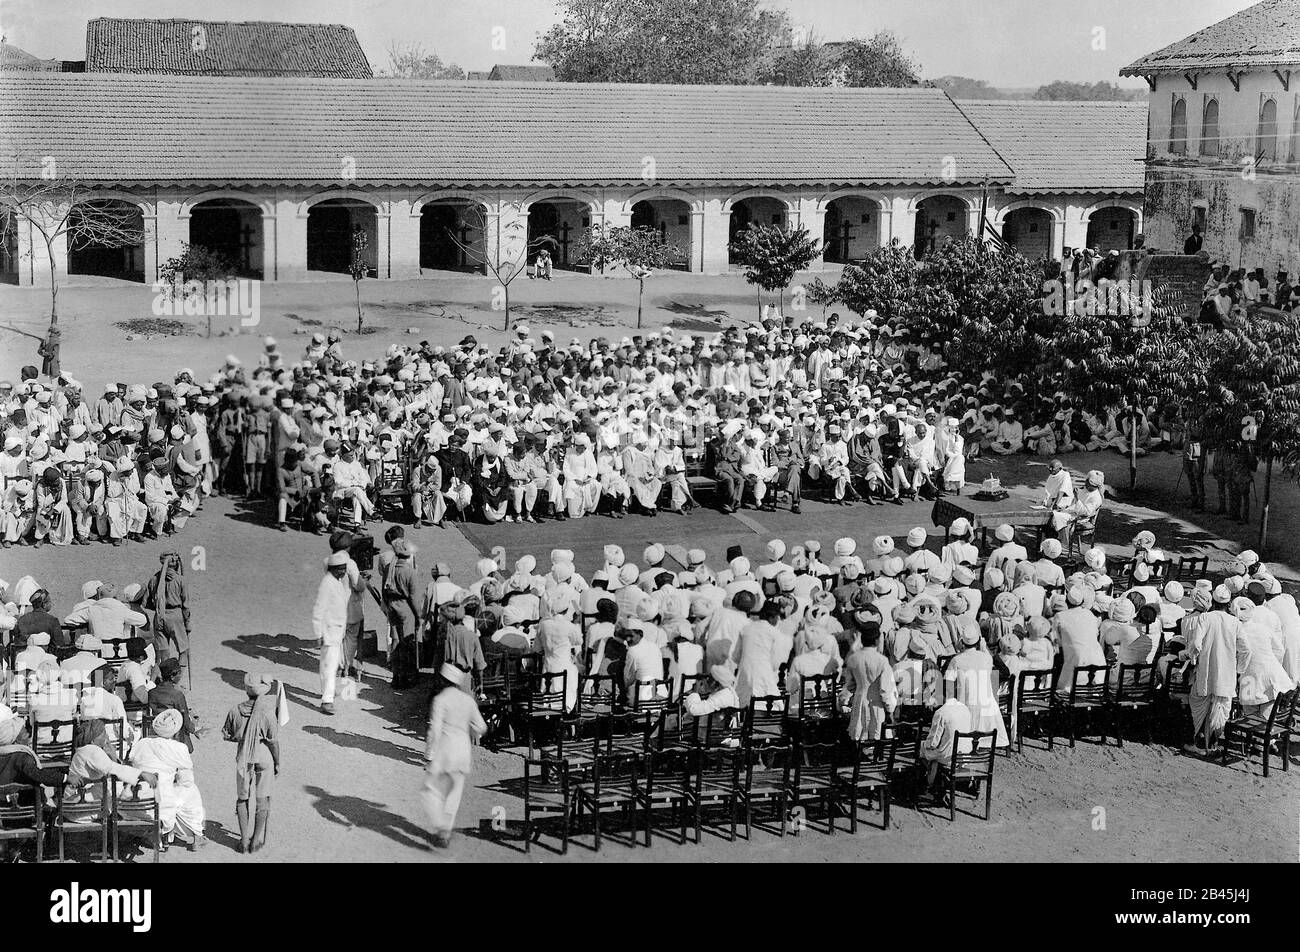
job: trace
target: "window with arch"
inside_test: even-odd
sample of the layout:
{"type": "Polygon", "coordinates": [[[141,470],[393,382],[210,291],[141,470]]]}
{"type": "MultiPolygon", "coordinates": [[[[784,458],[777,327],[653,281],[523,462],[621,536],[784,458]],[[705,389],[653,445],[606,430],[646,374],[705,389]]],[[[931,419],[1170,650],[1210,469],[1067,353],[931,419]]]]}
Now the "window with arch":
{"type": "Polygon", "coordinates": [[[1182,96],[1176,96],[1173,100],[1171,110],[1171,117],[1169,151],[1175,154],[1185,154],[1187,150],[1187,124],[1186,101],[1182,96]]]}
{"type": "Polygon", "coordinates": [[[1268,98],[1262,103],[1260,111],[1256,148],[1256,156],[1259,161],[1277,161],[1277,106],[1275,100],[1268,98]]]}
{"type": "Polygon", "coordinates": [[[1216,98],[1207,96],[1204,104],[1202,121],[1200,145],[1200,154],[1204,156],[1220,156],[1219,104],[1216,98]]]}

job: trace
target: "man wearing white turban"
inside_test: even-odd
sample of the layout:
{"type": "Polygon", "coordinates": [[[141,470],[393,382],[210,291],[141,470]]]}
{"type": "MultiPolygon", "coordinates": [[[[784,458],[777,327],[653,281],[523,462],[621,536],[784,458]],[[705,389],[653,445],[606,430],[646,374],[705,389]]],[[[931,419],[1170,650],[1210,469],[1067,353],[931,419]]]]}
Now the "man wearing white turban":
{"type": "Polygon", "coordinates": [[[187,843],[192,851],[206,844],[204,834],[205,812],[200,792],[194,781],[194,766],[189,752],[185,745],[174,738],[184,724],[182,712],[167,708],[152,720],[152,736],[138,739],[132,747],[130,761],[132,767],[158,774],[158,783],[155,789],[158,800],[160,822],[163,833],[168,840],[177,835],[187,843]]]}

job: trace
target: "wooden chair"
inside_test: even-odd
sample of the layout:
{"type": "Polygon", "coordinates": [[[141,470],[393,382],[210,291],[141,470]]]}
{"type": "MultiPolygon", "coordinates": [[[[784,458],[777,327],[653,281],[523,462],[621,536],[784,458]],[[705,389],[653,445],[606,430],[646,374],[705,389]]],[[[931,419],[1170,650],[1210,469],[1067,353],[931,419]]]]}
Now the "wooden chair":
{"type": "Polygon", "coordinates": [[[894,755],[894,767],[891,779],[895,785],[903,787],[905,792],[916,793],[924,788],[925,764],[921,755],[926,729],[920,722],[895,721],[882,726],[882,739],[896,741],[894,755]]]}
{"type": "Polygon", "coordinates": [[[575,820],[581,820],[585,811],[590,814],[593,824],[594,848],[598,853],[602,840],[602,816],[612,812],[619,812],[629,823],[631,834],[629,845],[636,846],[636,834],[634,814],[641,802],[643,786],[640,774],[642,767],[642,753],[617,749],[597,750],[591,760],[589,776],[577,782],[573,795],[575,820]]]}
{"type": "Polygon", "coordinates": [[[690,715],[680,701],[671,708],[665,711],[652,728],[647,747],[653,751],[662,753],[671,750],[687,751],[696,749],[701,744],[701,719],[690,715]]]}
{"type": "Polygon", "coordinates": [[[744,733],[744,715],[730,708],[710,713],[706,719],[702,743],[703,748],[712,749],[741,746],[744,733]]]}
{"type": "MultiPolygon", "coordinates": [[[[524,740],[530,757],[533,751],[539,725],[557,727],[562,724],[564,717],[569,672],[565,670],[558,672],[543,672],[529,675],[523,696],[517,703],[517,714],[524,733],[524,740]]],[[[562,756],[563,730],[556,730],[557,755],[562,756]]]]}
{"type": "Polygon", "coordinates": [[[1051,727],[1052,702],[1055,688],[1056,674],[1053,669],[1037,669],[1035,670],[1022,670],[1018,677],[1016,705],[1016,745],[1018,754],[1023,751],[1023,738],[1027,717],[1037,720],[1042,719],[1047,720],[1047,742],[1049,751],[1054,748],[1054,733],[1051,727]]]}
{"type": "Polygon", "coordinates": [[[523,793],[524,805],[524,852],[530,852],[535,826],[534,816],[558,817],[560,821],[561,854],[567,854],[571,828],[573,805],[571,793],[571,767],[565,760],[555,758],[544,752],[539,758],[524,757],[523,793]]]}
{"type": "Polygon", "coordinates": [[[693,754],[695,759],[683,804],[683,812],[693,812],[695,844],[700,845],[705,811],[710,808],[726,809],[730,822],[729,841],[734,842],[736,838],[744,755],[738,748],[698,748],[693,754]]]}
{"type": "Polygon", "coordinates": [[[1190,695],[1195,675],[1195,664],[1188,662],[1180,666],[1175,662],[1168,667],[1156,695],[1156,713],[1164,737],[1176,745],[1181,746],[1191,734],[1190,695]]]}
{"type": "Polygon", "coordinates": [[[109,835],[112,813],[112,803],[108,779],[80,787],[69,799],[67,784],[60,784],[57,788],[53,809],[53,828],[57,841],[59,863],[65,861],[65,837],[69,835],[100,832],[100,860],[109,861],[109,835]]]}
{"type": "Polygon", "coordinates": [[[77,718],[44,717],[39,710],[29,711],[29,719],[33,750],[43,766],[69,766],[74,749],[74,735],[77,723],[77,718]]]}
{"type": "Polygon", "coordinates": [[[791,725],[798,737],[804,740],[835,736],[839,729],[838,688],[839,684],[837,674],[808,676],[801,679],[799,694],[799,710],[791,725]]]}
{"type": "Polygon", "coordinates": [[[790,738],[788,704],[784,694],[751,698],[743,720],[742,746],[747,749],[770,747],[784,748],[789,745],[790,738]]]}
{"type": "Polygon", "coordinates": [[[162,845],[162,835],[157,792],[141,781],[129,786],[117,783],[109,783],[112,799],[112,856],[114,861],[120,860],[120,835],[122,830],[144,830],[152,842],[154,863],[158,863],[162,845]]]}
{"type": "MultiPolygon", "coordinates": [[[[957,784],[959,780],[984,784],[985,803],[984,820],[989,820],[991,812],[991,798],[995,758],[996,731],[955,732],[952,758],[948,764],[940,763],[939,772],[941,780],[946,778],[950,812],[950,821],[955,821],[957,812],[956,799],[957,784]],[[970,742],[969,750],[963,750],[963,740],[970,742]],[[988,746],[983,746],[986,739],[988,746]]],[[[977,788],[974,795],[977,801],[979,793],[977,788]]]]}
{"type": "Polygon", "coordinates": [[[1117,670],[1114,685],[1110,695],[1110,715],[1119,747],[1123,747],[1123,715],[1145,715],[1142,719],[1145,729],[1146,742],[1150,743],[1152,736],[1152,722],[1156,706],[1156,687],[1155,666],[1150,663],[1120,664],[1117,670]]]}
{"type": "Polygon", "coordinates": [[[1260,746],[1264,778],[1268,777],[1275,742],[1284,773],[1288,770],[1290,745],[1295,722],[1297,699],[1300,694],[1300,688],[1294,688],[1289,692],[1278,695],[1267,718],[1257,714],[1247,715],[1241,714],[1228,720],[1222,734],[1223,749],[1222,761],[1225,766],[1228,761],[1230,746],[1235,739],[1242,743],[1244,756],[1248,764],[1257,740],[1260,746]]]}
{"type": "MultiPolygon", "coordinates": [[[[1054,712],[1064,720],[1071,748],[1075,747],[1076,733],[1076,717],[1104,717],[1110,715],[1108,671],[1108,665],[1078,665],[1074,671],[1068,694],[1063,696],[1059,691],[1053,697],[1054,712]]],[[[1107,734],[1103,726],[1101,733],[1101,742],[1104,746],[1107,734]]]]}
{"type": "Polygon", "coordinates": [[[783,737],[758,747],[743,743],[744,781],[738,792],[744,811],[744,823],[747,842],[751,837],[756,808],[769,807],[780,817],[780,834],[783,838],[788,828],[789,813],[788,809],[791,792],[790,770],[791,758],[788,738],[783,737]]]}
{"type": "Polygon", "coordinates": [[[37,784],[12,783],[0,785],[0,842],[31,840],[35,842],[35,860],[39,865],[43,860],[45,799],[42,787],[37,784]]]}
{"type": "Polygon", "coordinates": [[[808,821],[808,804],[820,804],[824,811],[829,834],[833,835],[835,831],[835,813],[838,803],[837,771],[841,748],[839,741],[808,742],[799,734],[794,743],[790,769],[789,798],[791,811],[798,811],[803,820],[808,821]]]}
{"type": "Polygon", "coordinates": [[[900,741],[896,736],[886,740],[861,741],[854,744],[854,754],[850,765],[837,767],[835,780],[837,803],[848,815],[851,834],[857,834],[859,800],[864,793],[869,807],[873,796],[880,799],[883,829],[889,829],[891,793],[896,757],[900,741]]]}
{"type": "Polygon", "coordinates": [[[676,822],[679,843],[685,845],[687,841],[687,803],[695,754],[693,749],[675,746],[659,749],[652,747],[645,753],[643,782],[636,795],[639,807],[643,812],[645,824],[644,831],[645,845],[650,847],[655,814],[667,811],[676,822]]]}
{"type": "Polygon", "coordinates": [[[100,655],[105,661],[105,667],[108,671],[106,678],[106,684],[110,690],[115,683],[118,672],[127,659],[127,645],[129,637],[101,639],[100,655]]]}
{"type": "Polygon", "coordinates": [[[1179,558],[1171,578],[1183,582],[1194,582],[1209,575],[1209,560],[1208,556],[1191,557],[1185,556],[1179,558]]]}
{"type": "Polygon", "coordinates": [[[400,456],[395,459],[381,460],[379,473],[375,485],[376,510],[382,515],[402,516],[409,505],[411,494],[408,465],[405,458],[400,456]]]}
{"type": "Polygon", "coordinates": [[[668,709],[671,703],[671,683],[666,679],[638,680],[632,687],[631,694],[631,699],[628,704],[630,710],[645,712],[657,715],[668,709]]]}

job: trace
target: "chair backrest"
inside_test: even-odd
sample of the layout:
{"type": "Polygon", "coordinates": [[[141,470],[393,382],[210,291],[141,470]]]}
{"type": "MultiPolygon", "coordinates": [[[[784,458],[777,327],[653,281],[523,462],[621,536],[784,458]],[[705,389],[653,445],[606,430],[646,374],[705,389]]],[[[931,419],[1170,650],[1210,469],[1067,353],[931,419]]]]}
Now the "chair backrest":
{"type": "Polygon", "coordinates": [[[744,734],[743,719],[735,709],[722,709],[710,713],[706,720],[703,741],[703,746],[711,749],[720,747],[733,743],[738,746],[744,734]]]}
{"type": "Polygon", "coordinates": [[[837,741],[818,742],[810,743],[801,739],[797,743],[794,756],[790,758],[792,767],[793,780],[797,788],[802,777],[808,773],[834,772],[843,759],[843,746],[837,741]]]}
{"type": "Polygon", "coordinates": [[[642,770],[642,760],[640,751],[613,750],[606,749],[597,752],[592,761],[590,774],[593,793],[599,796],[603,783],[628,779],[635,781],[640,777],[642,770]]]}
{"type": "Polygon", "coordinates": [[[1209,556],[1184,556],[1179,558],[1176,570],[1173,576],[1176,580],[1193,582],[1208,575],[1209,565],[1209,556]]]}
{"type": "Polygon", "coordinates": [[[1107,678],[1109,665],[1082,665],[1075,668],[1070,686],[1069,697],[1070,704],[1083,703],[1102,703],[1109,699],[1109,686],[1107,678]]]}
{"type": "Polygon", "coordinates": [[[530,674],[528,678],[528,688],[526,696],[527,708],[529,712],[546,711],[563,711],[565,707],[569,670],[555,672],[542,672],[530,674]]]}
{"type": "Polygon", "coordinates": [[[612,675],[586,675],[579,678],[578,702],[581,709],[609,710],[617,699],[620,687],[612,675]]]}
{"type": "Polygon", "coordinates": [[[968,774],[975,773],[991,778],[995,761],[996,731],[955,732],[951,765],[952,771],[968,774]],[[963,741],[969,741],[969,747],[964,746],[963,741]]]}
{"type": "Polygon", "coordinates": [[[679,700],[698,690],[698,686],[705,676],[702,674],[680,674],[680,689],[676,697],[679,700]]]}
{"type": "Polygon", "coordinates": [[[0,784],[0,824],[29,824],[36,825],[37,818],[41,815],[44,798],[41,785],[18,783],[0,784]]]}
{"type": "Polygon", "coordinates": [[[1119,664],[1113,691],[1113,699],[1116,703],[1129,702],[1141,702],[1154,703],[1156,687],[1155,665],[1148,663],[1119,664]]]}
{"type": "Polygon", "coordinates": [[[903,722],[896,721],[882,726],[882,739],[896,741],[894,752],[896,758],[901,756],[909,762],[919,762],[921,748],[924,738],[925,732],[919,723],[903,722]]]}
{"type": "Polygon", "coordinates": [[[1026,669],[1019,672],[1018,704],[1023,707],[1026,701],[1034,703],[1049,703],[1055,687],[1056,677],[1055,669],[1026,669]]]}
{"type": "Polygon", "coordinates": [[[32,748],[43,764],[65,764],[70,762],[73,752],[73,738],[77,722],[76,718],[51,718],[42,716],[40,711],[35,710],[29,713],[32,739],[32,748]]]}
{"type": "Polygon", "coordinates": [[[643,750],[648,746],[651,733],[659,724],[659,713],[647,711],[617,710],[599,715],[593,735],[593,756],[597,753],[608,753],[614,750],[616,743],[624,750],[630,749],[643,750]]]}
{"type": "Polygon", "coordinates": [[[771,695],[771,696],[751,698],[744,722],[743,745],[747,748],[787,744],[788,738],[788,705],[785,695],[771,695]]]}
{"type": "Polygon", "coordinates": [[[837,712],[838,675],[833,674],[828,675],[814,675],[803,677],[800,682],[799,715],[801,720],[816,720],[833,718],[837,712]]]}
{"type": "Polygon", "coordinates": [[[1269,719],[1270,726],[1279,731],[1289,731],[1293,728],[1296,715],[1297,698],[1300,697],[1300,688],[1294,688],[1290,691],[1280,694],[1276,698],[1269,719]]]}
{"type": "Polygon", "coordinates": [[[658,713],[666,710],[670,703],[671,684],[665,679],[636,680],[631,693],[630,706],[632,710],[641,711],[648,711],[658,713]]]}
{"type": "Polygon", "coordinates": [[[887,780],[893,773],[895,761],[901,741],[897,734],[888,738],[860,741],[855,744],[857,754],[853,762],[852,777],[855,784],[864,779],[872,779],[887,780]]]}
{"type": "Polygon", "coordinates": [[[100,638],[101,643],[100,656],[111,665],[118,667],[127,660],[127,645],[130,637],[125,637],[118,638],[100,638]]]}
{"type": "Polygon", "coordinates": [[[34,672],[26,670],[15,672],[9,687],[9,699],[6,703],[14,713],[27,713],[31,708],[32,696],[37,693],[39,686],[39,680],[34,672]]]}
{"type": "Polygon", "coordinates": [[[1170,562],[1165,560],[1161,560],[1153,563],[1149,563],[1150,573],[1148,584],[1154,585],[1158,586],[1169,579],[1172,566],[1170,562]]]}
{"type": "Polygon", "coordinates": [[[682,704],[679,702],[667,710],[657,720],[652,731],[650,742],[651,749],[662,751],[669,748],[693,748],[700,744],[700,719],[687,713],[682,704]]]}
{"type": "Polygon", "coordinates": [[[1189,696],[1195,675],[1195,667],[1194,663],[1179,664],[1175,662],[1169,666],[1165,673],[1161,689],[1166,699],[1189,696]]]}
{"type": "Polygon", "coordinates": [[[511,686],[511,676],[514,665],[508,656],[496,656],[487,662],[486,666],[478,676],[479,692],[488,697],[509,695],[511,686]]]}
{"type": "Polygon", "coordinates": [[[713,786],[730,786],[733,790],[739,785],[741,772],[744,762],[743,754],[738,748],[722,747],[700,747],[695,752],[695,764],[693,772],[696,792],[705,782],[713,786]]]}

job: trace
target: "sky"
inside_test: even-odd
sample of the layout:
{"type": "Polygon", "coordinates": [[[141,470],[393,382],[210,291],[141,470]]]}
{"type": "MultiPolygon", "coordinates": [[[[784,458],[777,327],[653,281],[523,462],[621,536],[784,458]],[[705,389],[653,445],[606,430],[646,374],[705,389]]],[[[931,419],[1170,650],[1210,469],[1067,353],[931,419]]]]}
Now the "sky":
{"type": "MultiPolygon", "coordinates": [[[[1136,59],[1245,8],[1254,0],[905,0],[766,0],[766,5],[787,9],[793,21],[822,41],[869,36],[882,29],[893,30],[920,65],[925,79],[954,74],[984,80],[1003,88],[1035,87],[1055,80],[1119,82],[1127,86],[1142,86],[1142,80],[1119,79],[1117,70],[1136,59]]],[[[42,58],[84,59],[85,22],[94,17],[198,18],[212,20],[260,20],[343,23],[353,28],[374,68],[384,67],[390,42],[415,43],[466,69],[488,69],[496,63],[530,63],[535,39],[560,18],[554,0],[159,0],[0,0],[0,30],[8,42],[42,58]]]]}

